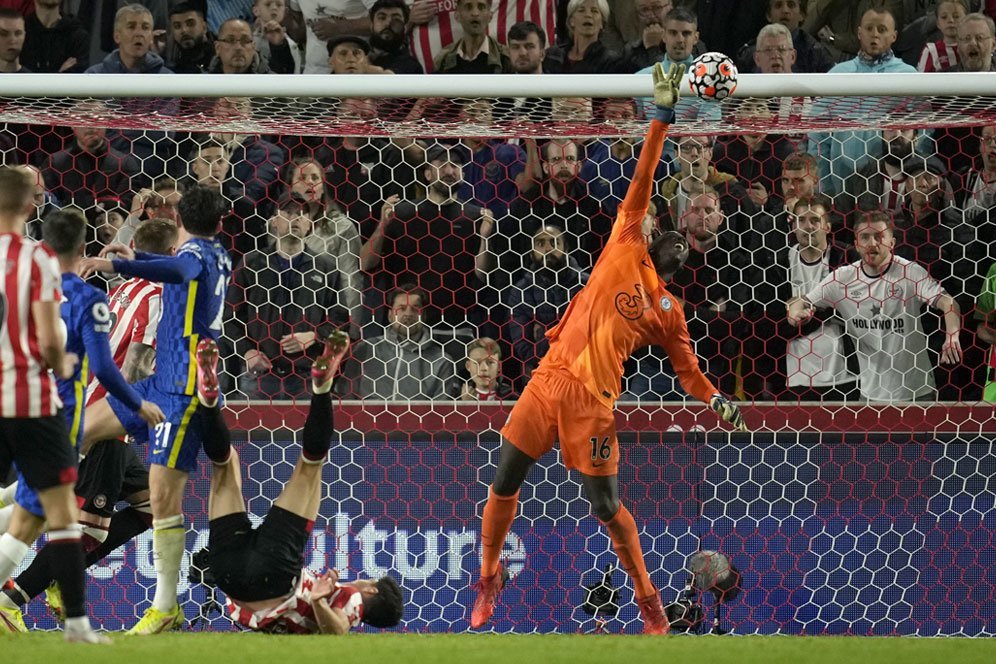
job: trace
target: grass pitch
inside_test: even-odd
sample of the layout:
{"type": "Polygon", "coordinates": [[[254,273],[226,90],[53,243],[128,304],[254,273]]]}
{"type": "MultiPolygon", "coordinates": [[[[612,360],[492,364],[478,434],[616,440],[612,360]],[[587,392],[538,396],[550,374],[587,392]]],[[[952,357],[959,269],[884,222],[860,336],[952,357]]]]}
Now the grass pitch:
{"type": "Polygon", "coordinates": [[[202,633],[168,634],[146,638],[115,636],[113,646],[106,647],[65,644],[60,633],[36,633],[28,635],[0,637],[0,661],[4,664],[88,664],[194,664],[251,663],[360,662],[367,664],[589,664],[643,664],[676,664],[680,662],[711,664],[771,664],[785,661],[794,664],[903,664],[926,663],[991,664],[996,661],[996,639],[952,638],[794,637],[787,636],[659,637],[593,635],[391,634],[354,634],[339,638],[314,636],[276,636],[247,633],[202,633]]]}

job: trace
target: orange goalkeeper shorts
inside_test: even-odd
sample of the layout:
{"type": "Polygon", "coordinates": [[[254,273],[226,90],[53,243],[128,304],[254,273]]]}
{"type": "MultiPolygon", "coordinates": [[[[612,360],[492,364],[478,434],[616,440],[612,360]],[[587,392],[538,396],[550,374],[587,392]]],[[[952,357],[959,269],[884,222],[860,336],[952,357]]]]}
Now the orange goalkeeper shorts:
{"type": "Polygon", "coordinates": [[[518,449],[534,459],[538,459],[553,448],[554,442],[559,439],[565,465],[588,475],[607,476],[618,474],[619,455],[614,412],[600,402],[573,376],[563,371],[544,367],[536,370],[511,412],[501,432],[502,436],[518,449]]]}

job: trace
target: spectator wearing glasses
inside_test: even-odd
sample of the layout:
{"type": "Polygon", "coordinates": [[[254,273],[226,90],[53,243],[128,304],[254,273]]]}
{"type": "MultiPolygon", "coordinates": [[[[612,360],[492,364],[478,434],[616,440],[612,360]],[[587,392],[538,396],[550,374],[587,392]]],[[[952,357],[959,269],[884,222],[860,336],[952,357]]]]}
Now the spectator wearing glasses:
{"type": "Polygon", "coordinates": [[[680,230],[692,197],[697,196],[704,187],[715,193],[724,216],[725,226],[733,233],[739,236],[749,229],[749,218],[760,210],[751,198],[743,184],[734,175],[718,171],[712,161],[714,148],[707,137],[693,136],[682,136],[677,141],[677,157],[678,172],[660,182],[659,192],[666,202],[666,216],[670,221],[670,228],[680,230]]]}
{"type": "Polygon", "coordinates": [[[256,50],[256,44],[252,29],[248,22],[240,19],[229,19],[222,24],[214,45],[216,56],[211,62],[208,73],[241,74],[267,74],[272,73],[266,61],[262,59],[256,50]]]}
{"type": "MultiPolygon", "coordinates": [[[[958,63],[944,70],[948,72],[996,72],[996,63],[993,58],[996,47],[996,25],[990,16],[979,13],[970,13],[959,23],[957,41],[958,63]]],[[[977,143],[980,131],[978,127],[951,127],[937,129],[934,134],[938,157],[942,159],[950,172],[957,173],[965,171],[972,166],[974,156],[978,151],[977,143]]]]}
{"type": "Polygon", "coordinates": [[[791,33],[783,24],[775,23],[765,26],[758,34],[756,46],[753,50],[752,67],[747,68],[743,71],[754,71],[758,73],[792,73],[797,61],[797,51],[792,42],[791,33]]]}
{"type": "Polygon", "coordinates": [[[778,73],[793,71],[800,73],[825,73],[834,65],[833,56],[823,44],[802,28],[806,15],[806,0],[768,0],[766,17],[769,24],[761,29],[756,40],[744,45],[737,53],[737,65],[741,72],[767,73],[771,72],[778,73]],[[776,33],[771,29],[771,25],[781,25],[787,29],[788,43],[771,43],[776,33]],[[791,57],[791,64],[787,67],[783,64],[780,69],[775,62],[783,62],[791,57]],[[757,54],[759,49],[765,50],[759,59],[757,54]],[[762,36],[767,39],[768,44],[761,44],[762,36]],[[770,63],[768,71],[765,70],[765,63],[770,63]]]}
{"type": "Polygon", "coordinates": [[[638,38],[627,43],[622,51],[627,70],[634,71],[652,66],[658,62],[663,61],[666,56],[665,39],[665,18],[673,6],[672,0],[635,0],[636,14],[643,31],[638,38]]]}

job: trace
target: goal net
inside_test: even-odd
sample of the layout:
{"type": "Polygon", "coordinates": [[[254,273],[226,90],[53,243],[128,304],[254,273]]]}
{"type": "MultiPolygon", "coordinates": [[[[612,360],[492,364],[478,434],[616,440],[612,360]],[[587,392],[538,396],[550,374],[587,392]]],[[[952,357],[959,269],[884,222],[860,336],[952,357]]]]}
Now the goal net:
{"type": "MultiPolygon", "coordinates": [[[[393,573],[408,595],[403,627],[407,631],[465,631],[478,567],[480,515],[495,470],[501,425],[547,346],[544,336],[591,273],[629,183],[647,124],[649,77],[337,77],[132,77],[23,75],[7,80],[0,106],[0,149],[5,163],[31,164],[40,175],[33,235],[53,208],[75,205],[88,215],[90,254],[146,218],[173,217],[184,188],[196,182],[219,188],[232,205],[221,232],[237,263],[224,324],[223,369],[226,413],[240,449],[249,513],[263,515],[288,478],[298,453],[315,337],[341,327],[354,337],[352,356],[337,383],[336,435],[307,564],[338,569],[344,580],[393,573]]],[[[996,100],[988,74],[881,76],[742,76],[737,96],[718,105],[683,99],[658,170],[649,223],[688,234],[694,251],[669,288],[682,302],[701,367],[722,391],[741,401],[752,434],[730,434],[706,407],[684,396],[663,350],[641,350],[627,363],[618,412],[621,499],[636,518],[650,574],[667,604],[686,595],[706,612],[701,631],[712,629],[718,597],[689,582],[692,553],[717,550],[739,570],[740,592],[725,595],[717,624],[739,634],[996,635],[996,427],[986,369],[992,366],[996,217],[996,100]],[[816,293],[815,317],[801,325],[789,324],[785,302],[816,293]],[[877,277],[858,261],[887,256],[877,277]],[[883,211],[886,231],[867,212],[883,211]]],[[[522,490],[520,512],[504,547],[512,581],[501,595],[492,629],[501,632],[638,632],[641,627],[630,586],[580,486],[556,452],[538,462],[522,490]],[[619,604],[591,605],[608,565],[619,604]]],[[[90,570],[91,613],[107,629],[129,628],[150,600],[155,576],[148,532],[90,570]]],[[[184,506],[189,528],[180,599],[188,620],[203,615],[197,629],[234,630],[211,606],[211,590],[187,578],[189,554],[206,545],[208,474],[195,472],[184,506]]],[[[48,629],[55,624],[38,601],[26,613],[28,625],[48,629]]],[[[620,314],[642,305],[638,293],[616,299],[620,314]]]]}

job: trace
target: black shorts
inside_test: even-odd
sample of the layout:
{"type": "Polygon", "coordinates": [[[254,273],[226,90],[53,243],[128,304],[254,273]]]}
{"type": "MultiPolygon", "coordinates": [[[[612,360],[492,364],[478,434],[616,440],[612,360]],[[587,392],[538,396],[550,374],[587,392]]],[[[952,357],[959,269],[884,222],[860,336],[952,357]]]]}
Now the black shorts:
{"type": "Polygon", "coordinates": [[[77,476],[77,452],[70,443],[67,425],[61,411],[58,415],[36,418],[0,418],[0,446],[6,449],[0,456],[13,462],[29,487],[38,492],[57,486],[74,483],[77,476]]]}
{"type": "Polygon", "coordinates": [[[149,489],[149,472],[138,456],[134,447],[119,440],[112,439],[96,442],[80,464],[76,492],[77,496],[82,499],[81,510],[104,517],[111,517],[115,506],[119,501],[135,493],[149,489]]]}
{"type": "Polygon", "coordinates": [[[240,601],[251,602],[283,596],[293,589],[304,565],[304,550],[310,536],[313,522],[278,507],[273,507],[258,528],[253,529],[247,513],[240,512],[209,521],[209,536],[210,566],[218,587],[227,595],[240,601]]]}

